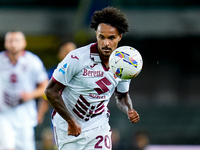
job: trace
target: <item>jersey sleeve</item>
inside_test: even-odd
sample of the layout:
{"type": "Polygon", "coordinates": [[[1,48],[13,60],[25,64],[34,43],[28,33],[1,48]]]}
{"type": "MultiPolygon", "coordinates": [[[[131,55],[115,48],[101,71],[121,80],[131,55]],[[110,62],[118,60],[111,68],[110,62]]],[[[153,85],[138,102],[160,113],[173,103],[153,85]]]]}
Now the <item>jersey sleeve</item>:
{"type": "Polygon", "coordinates": [[[129,88],[131,80],[123,80],[119,82],[117,86],[117,91],[123,93],[125,93],[129,91],[129,88]]]}
{"type": "Polygon", "coordinates": [[[67,85],[74,76],[79,72],[81,68],[81,63],[82,65],[79,54],[75,51],[71,51],[58,65],[56,69],[54,70],[53,75],[52,75],[55,80],[61,83],[66,86],[67,86],[67,85]]]}

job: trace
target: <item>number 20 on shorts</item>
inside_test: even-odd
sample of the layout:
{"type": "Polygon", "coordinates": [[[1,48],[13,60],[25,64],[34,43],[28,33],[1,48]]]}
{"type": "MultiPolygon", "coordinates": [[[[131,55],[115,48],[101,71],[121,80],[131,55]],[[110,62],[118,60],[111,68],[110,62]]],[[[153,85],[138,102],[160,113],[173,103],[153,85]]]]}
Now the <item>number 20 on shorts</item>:
{"type": "Polygon", "coordinates": [[[98,140],[94,147],[96,149],[101,149],[105,146],[107,149],[111,149],[111,140],[109,136],[107,135],[105,135],[105,137],[101,135],[100,135],[95,138],[98,140]]]}

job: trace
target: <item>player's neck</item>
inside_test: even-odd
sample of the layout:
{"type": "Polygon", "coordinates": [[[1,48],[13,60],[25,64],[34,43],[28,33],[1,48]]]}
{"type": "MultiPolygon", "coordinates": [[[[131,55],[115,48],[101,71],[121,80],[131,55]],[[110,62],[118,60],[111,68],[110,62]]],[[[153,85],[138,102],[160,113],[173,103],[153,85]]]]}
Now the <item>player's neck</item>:
{"type": "Polygon", "coordinates": [[[24,51],[21,51],[17,53],[9,53],[8,51],[8,56],[10,60],[10,61],[14,66],[16,64],[20,56],[21,57],[24,53],[24,51]]]}
{"type": "Polygon", "coordinates": [[[107,69],[109,66],[109,56],[105,56],[101,53],[99,51],[99,55],[102,62],[105,66],[107,69]]]}
{"type": "Polygon", "coordinates": [[[102,59],[101,57],[102,62],[105,66],[107,69],[109,66],[109,58],[108,60],[109,56],[108,58],[105,59],[105,58],[102,59]]]}

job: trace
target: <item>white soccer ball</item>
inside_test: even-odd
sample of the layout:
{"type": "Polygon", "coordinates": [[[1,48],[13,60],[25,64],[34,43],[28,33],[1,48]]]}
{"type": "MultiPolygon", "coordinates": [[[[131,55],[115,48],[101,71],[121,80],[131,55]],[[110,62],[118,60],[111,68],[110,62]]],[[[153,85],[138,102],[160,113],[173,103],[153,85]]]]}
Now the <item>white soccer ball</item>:
{"type": "Polygon", "coordinates": [[[143,62],[141,54],[134,48],[129,46],[122,46],[120,47],[119,47],[111,53],[109,60],[109,66],[111,71],[115,76],[120,78],[123,79],[132,79],[136,77],[141,71],[143,66],[143,62]]]}

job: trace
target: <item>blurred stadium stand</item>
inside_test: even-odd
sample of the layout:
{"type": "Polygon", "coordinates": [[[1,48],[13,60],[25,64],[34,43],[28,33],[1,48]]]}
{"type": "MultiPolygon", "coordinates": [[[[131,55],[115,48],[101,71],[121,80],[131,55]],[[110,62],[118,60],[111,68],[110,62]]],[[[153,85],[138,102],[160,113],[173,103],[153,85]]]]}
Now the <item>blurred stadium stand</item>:
{"type": "MultiPolygon", "coordinates": [[[[110,5],[120,8],[127,16],[130,26],[130,32],[124,35],[120,45],[129,45],[134,47],[140,51],[144,60],[144,66],[141,74],[132,81],[130,92],[133,100],[134,107],[140,114],[141,119],[139,123],[132,125],[124,114],[117,109],[113,97],[109,106],[111,113],[111,126],[116,127],[120,130],[122,138],[122,142],[126,143],[128,148],[131,144],[131,139],[135,132],[139,130],[146,130],[149,134],[151,144],[177,144],[200,145],[200,118],[199,120],[200,112],[200,71],[199,67],[200,63],[200,48],[199,44],[200,38],[200,0],[109,0],[70,0],[66,1],[40,0],[0,0],[0,47],[3,51],[4,34],[9,30],[23,30],[27,36],[28,45],[27,49],[39,55],[44,62],[46,67],[49,68],[57,63],[55,56],[60,41],[69,37],[80,46],[95,41],[94,31],[89,28],[89,19],[95,9],[100,9],[103,7],[110,5]]],[[[39,140],[41,131],[43,127],[40,126],[36,131],[36,139],[39,140]]],[[[48,127],[48,122],[43,125],[48,127]]]]}

